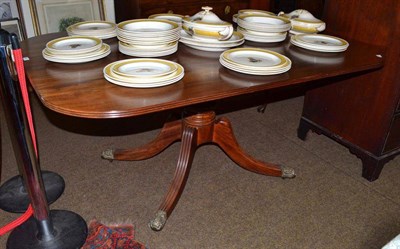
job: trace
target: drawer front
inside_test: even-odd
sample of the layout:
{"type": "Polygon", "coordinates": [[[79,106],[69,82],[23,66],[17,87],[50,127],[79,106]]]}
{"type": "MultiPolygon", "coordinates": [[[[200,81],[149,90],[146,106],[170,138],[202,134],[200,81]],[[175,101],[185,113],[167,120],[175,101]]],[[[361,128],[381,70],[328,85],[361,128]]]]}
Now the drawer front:
{"type": "Polygon", "coordinates": [[[389,152],[396,149],[400,148],[400,113],[393,118],[393,119],[389,133],[385,144],[384,153],[389,152]]]}
{"type": "Polygon", "coordinates": [[[213,8],[213,12],[218,15],[218,17],[228,22],[232,22],[232,15],[238,12],[238,10],[250,7],[248,1],[221,1],[212,3],[208,3],[203,1],[182,1],[174,1],[163,6],[161,5],[144,5],[140,6],[141,10],[140,14],[142,18],[147,18],[149,15],[161,13],[172,13],[184,15],[193,15],[198,12],[202,10],[201,7],[204,6],[210,6],[213,8]]]}
{"type": "Polygon", "coordinates": [[[146,18],[152,14],[167,13],[172,13],[184,15],[193,15],[202,10],[201,7],[205,6],[209,6],[213,8],[213,12],[218,15],[218,17],[228,22],[232,22],[232,16],[240,10],[249,8],[250,4],[250,0],[245,1],[237,0],[214,1],[194,0],[161,0],[157,1],[153,0],[143,0],[139,1],[133,0],[128,0],[126,1],[115,1],[115,10],[117,23],[118,22],[131,19],[142,18],[146,18]]]}

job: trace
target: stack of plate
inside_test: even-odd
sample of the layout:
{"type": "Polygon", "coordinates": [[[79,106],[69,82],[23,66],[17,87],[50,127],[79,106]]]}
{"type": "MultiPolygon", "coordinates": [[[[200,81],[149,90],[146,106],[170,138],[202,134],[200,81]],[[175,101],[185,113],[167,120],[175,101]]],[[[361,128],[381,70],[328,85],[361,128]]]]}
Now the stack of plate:
{"type": "Polygon", "coordinates": [[[158,19],[167,20],[175,22],[180,26],[182,26],[182,21],[183,15],[176,14],[170,13],[162,13],[160,14],[155,14],[148,17],[150,19],[158,19]]]}
{"type": "Polygon", "coordinates": [[[282,41],[286,39],[287,32],[291,27],[290,21],[285,18],[280,17],[276,16],[259,14],[241,14],[237,16],[238,31],[244,35],[245,39],[251,41],[268,43],[271,42],[277,42],[282,41]]]}
{"type": "Polygon", "coordinates": [[[234,32],[230,39],[226,40],[220,40],[194,37],[188,34],[183,30],[181,32],[181,37],[179,41],[192,48],[204,51],[223,51],[234,47],[239,46],[244,43],[244,37],[241,33],[237,32],[234,32]]]}
{"type": "Polygon", "coordinates": [[[179,64],[171,61],[158,59],[129,59],[125,60],[122,60],[111,63],[106,66],[103,71],[105,79],[114,84],[127,87],[142,88],[149,88],[165,86],[172,84],[182,79],[184,75],[184,68],[179,64]]]}
{"type": "Polygon", "coordinates": [[[237,14],[234,14],[232,18],[233,22],[237,23],[237,17],[238,15],[247,14],[256,14],[272,16],[276,16],[275,13],[263,10],[253,9],[240,9],[237,14]]]}
{"type": "Polygon", "coordinates": [[[49,61],[63,63],[81,63],[88,62],[103,58],[110,54],[111,50],[109,45],[102,43],[101,39],[95,37],[83,36],[70,36],[56,39],[51,41],[46,44],[46,48],[42,52],[42,54],[45,59],[49,61]]]}
{"type": "Polygon", "coordinates": [[[111,38],[116,36],[116,24],[114,23],[109,22],[105,21],[87,21],[85,22],[81,22],[74,24],[70,26],[66,29],[68,34],[68,35],[73,36],[71,35],[89,36],[96,37],[102,39],[106,39],[111,38]]]}
{"type": "Polygon", "coordinates": [[[348,47],[349,43],[343,39],[336,37],[327,35],[317,34],[299,34],[297,35],[293,35],[290,40],[293,45],[306,49],[321,52],[341,52],[345,51],[348,47]]]}
{"type": "Polygon", "coordinates": [[[222,53],[219,60],[222,65],[227,68],[241,73],[256,75],[272,75],[279,74],[283,73],[287,71],[291,68],[291,63],[290,59],[283,55],[272,51],[263,49],[255,48],[237,48],[228,50],[222,53]]]}
{"type": "Polygon", "coordinates": [[[119,40],[119,51],[127,55],[142,57],[153,57],[169,55],[176,52],[178,47],[178,42],[180,35],[180,28],[178,24],[169,20],[153,19],[136,19],[122,22],[117,25],[117,36],[119,40]]]}

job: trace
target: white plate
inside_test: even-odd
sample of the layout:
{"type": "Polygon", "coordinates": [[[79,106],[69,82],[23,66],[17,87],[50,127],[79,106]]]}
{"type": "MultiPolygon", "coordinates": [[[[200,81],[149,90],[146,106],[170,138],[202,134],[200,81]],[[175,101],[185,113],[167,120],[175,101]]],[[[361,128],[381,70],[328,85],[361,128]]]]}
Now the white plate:
{"type": "Polygon", "coordinates": [[[130,20],[122,22],[117,25],[117,27],[125,32],[136,33],[157,32],[170,32],[179,27],[180,26],[176,23],[171,21],[158,19],[137,19],[133,20],[130,20]]]}
{"type": "Polygon", "coordinates": [[[109,22],[105,21],[88,21],[84,22],[80,22],[72,25],[68,27],[72,32],[84,34],[91,34],[108,33],[114,31],[116,28],[116,24],[114,23],[109,22]]]}
{"type": "Polygon", "coordinates": [[[348,48],[349,44],[345,40],[338,38],[330,36],[324,35],[316,35],[318,34],[308,35],[302,34],[300,35],[293,35],[290,39],[290,41],[293,45],[310,50],[321,52],[332,52],[330,53],[338,52],[342,52],[346,50],[348,48]],[[298,37],[302,37],[304,36],[312,36],[314,37],[306,40],[297,39],[298,37]],[[318,36],[316,41],[315,36],[318,36]],[[328,44],[329,42],[329,45],[325,45],[328,44]]]}
{"type": "Polygon", "coordinates": [[[46,48],[42,51],[43,56],[50,57],[57,59],[74,60],[78,60],[78,59],[94,57],[105,54],[106,53],[110,51],[110,46],[106,44],[103,43],[101,48],[98,50],[87,53],[77,54],[55,54],[50,51],[46,48]]]}
{"type": "Polygon", "coordinates": [[[154,77],[126,77],[120,76],[114,73],[112,69],[115,65],[119,63],[118,61],[109,64],[103,69],[103,73],[105,78],[112,83],[129,87],[147,88],[152,87],[156,87],[168,85],[176,82],[183,78],[184,74],[184,69],[181,65],[177,63],[171,62],[177,66],[177,70],[170,74],[164,76],[154,77]]]}
{"type": "Polygon", "coordinates": [[[72,59],[60,58],[55,57],[47,56],[43,53],[42,54],[45,59],[52,62],[62,63],[71,64],[76,64],[89,62],[104,58],[104,57],[108,56],[111,52],[111,49],[110,49],[105,52],[101,54],[95,56],[82,58],[75,59],[77,58],[72,59]]]}
{"type": "Polygon", "coordinates": [[[309,44],[312,45],[316,45],[324,47],[344,47],[348,46],[348,42],[343,39],[336,37],[327,35],[317,34],[301,34],[293,36],[293,39],[301,43],[309,44]]]}
{"type": "Polygon", "coordinates": [[[125,47],[119,46],[118,48],[121,53],[131,56],[140,57],[157,57],[164,56],[172,54],[176,52],[178,48],[177,44],[175,47],[174,45],[171,49],[159,51],[150,51],[142,50],[144,51],[127,49],[125,47]]]}
{"type": "Polygon", "coordinates": [[[224,60],[220,59],[220,61],[221,65],[231,70],[242,73],[254,75],[272,75],[281,74],[286,72],[291,69],[291,64],[285,67],[278,70],[251,70],[240,67],[237,67],[228,63],[227,64],[224,60]]]}
{"type": "Polygon", "coordinates": [[[151,15],[147,18],[152,19],[158,19],[167,20],[175,22],[179,24],[183,23],[182,22],[183,15],[176,14],[170,13],[160,13],[162,14],[157,14],[151,15]]]}
{"type": "Polygon", "coordinates": [[[156,59],[129,59],[127,60],[120,61],[113,66],[112,70],[115,74],[127,77],[158,77],[167,75],[173,73],[178,69],[176,64],[166,60],[156,59]]]}
{"type": "Polygon", "coordinates": [[[223,59],[230,64],[233,64],[244,68],[260,70],[265,69],[270,69],[282,67],[286,66],[290,59],[285,56],[275,52],[269,50],[254,48],[237,48],[235,49],[231,49],[221,54],[222,59],[223,59]]]}
{"type": "Polygon", "coordinates": [[[74,53],[76,54],[81,53],[85,53],[99,49],[101,47],[102,43],[101,39],[95,37],[83,36],[70,36],[68,37],[64,37],[56,39],[50,41],[46,44],[46,48],[53,53],[74,53]]]}

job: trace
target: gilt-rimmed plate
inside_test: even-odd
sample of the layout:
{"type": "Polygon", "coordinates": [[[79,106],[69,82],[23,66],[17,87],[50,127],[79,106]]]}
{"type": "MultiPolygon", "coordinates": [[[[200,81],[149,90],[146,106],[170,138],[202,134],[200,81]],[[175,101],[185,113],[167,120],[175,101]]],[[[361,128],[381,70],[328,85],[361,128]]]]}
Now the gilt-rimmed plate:
{"type": "Polygon", "coordinates": [[[116,24],[111,22],[105,21],[87,21],[83,22],[80,22],[69,26],[70,30],[75,33],[88,34],[108,33],[111,32],[116,29],[116,24]]]}
{"type": "Polygon", "coordinates": [[[157,14],[151,15],[147,18],[152,19],[159,19],[172,21],[177,23],[180,24],[182,23],[182,19],[184,16],[182,15],[170,13],[159,13],[161,14],[157,14]]]}
{"type": "Polygon", "coordinates": [[[234,65],[245,68],[252,69],[265,69],[270,70],[272,69],[286,66],[290,60],[285,56],[275,52],[269,50],[256,48],[237,48],[228,50],[221,54],[221,58],[227,62],[234,65]]]}
{"type": "Polygon", "coordinates": [[[47,60],[53,62],[61,63],[74,64],[90,62],[96,60],[101,59],[109,55],[111,52],[109,45],[105,44],[103,45],[107,48],[103,50],[100,50],[103,52],[98,53],[94,53],[91,55],[86,56],[82,57],[74,57],[58,56],[50,55],[46,52],[45,48],[42,52],[43,57],[47,60]]]}
{"type": "Polygon", "coordinates": [[[127,59],[129,60],[124,60],[117,63],[112,67],[112,71],[116,74],[121,76],[130,77],[158,77],[167,75],[177,71],[177,64],[167,60],[157,59],[127,59]]]}
{"type": "MultiPolygon", "coordinates": [[[[119,85],[129,87],[145,88],[165,86],[176,82],[183,78],[184,74],[184,68],[180,64],[176,63],[177,69],[172,73],[167,75],[156,77],[126,77],[115,74],[112,69],[118,62],[114,62],[107,65],[103,70],[104,77],[110,82],[119,85]]],[[[173,63],[175,62],[170,62],[173,63]]]]}
{"type": "Polygon", "coordinates": [[[122,32],[135,33],[161,32],[172,32],[180,26],[176,23],[172,21],[159,19],[135,19],[133,20],[123,21],[117,25],[118,29],[122,30],[122,32]]]}
{"type": "Polygon", "coordinates": [[[315,51],[322,52],[341,52],[345,51],[348,47],[349,43],[343,39],[336,37],[327,35],[317,34],[299,34],[291,37],[291,43],[296,46],[315,51]]]}
{"type": "Polygon", "coordinates": [[[98,38],[94,37],[86,36],[70,36],[68,37],[63,37],[55,39],[50,41],[46,44],[46,48],[53,53],[63,54],[70,53],[76,54],[83,53],[88,53],[92,51],[98,50],[102,44],[102,40],[98,38]]]}

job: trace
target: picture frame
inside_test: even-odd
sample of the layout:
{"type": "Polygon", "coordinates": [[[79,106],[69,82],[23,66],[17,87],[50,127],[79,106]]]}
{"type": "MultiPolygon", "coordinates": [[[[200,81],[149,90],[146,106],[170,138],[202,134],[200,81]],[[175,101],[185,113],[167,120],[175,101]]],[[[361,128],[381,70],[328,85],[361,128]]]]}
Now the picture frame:
{"type": "Polygon", "coordinates": [[[9,19],[6,19],[0,20],[1,26],[1,28],[9,32],[10,33],[15,33],[18,37],[20,41],[21,41],[27,38],[26,37],[21,25],[21,22],[19,18],[13,18],[9,19]]]}
{"type": "Polygon", "coordinates": [[[0,0],[0,20],[3,20],[15,18],[19,18],[20,16],[19,10],[18,9],[17,0],[0,0]]]}
{"type": "Polygon", "coordinates": [[[65,28],[74,23],[82,21],[99,20],[105,20],[103,1],[101,0],[29,0],[33,26],[35,35],[57,32],[65,30],[65,28]]]}

